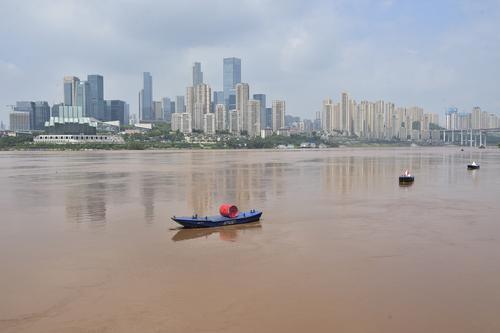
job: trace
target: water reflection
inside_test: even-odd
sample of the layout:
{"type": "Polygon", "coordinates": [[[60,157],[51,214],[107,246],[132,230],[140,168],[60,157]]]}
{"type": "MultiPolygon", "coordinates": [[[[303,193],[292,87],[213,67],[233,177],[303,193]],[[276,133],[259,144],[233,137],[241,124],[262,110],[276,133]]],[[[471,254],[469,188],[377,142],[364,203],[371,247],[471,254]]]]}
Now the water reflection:
{"type": "Polygon", "coordinates": [[[240,234],[249,231],[256,231],[261,230],[262,226],[259,222],[255,222],[242,225],[236,225],[221,227],[211,228],[189,229],[181,229],[171,238],[174,242],[194,239],[199,238],[207,238],[212,235],[218,235],[219,239],[218,240],[236,242],[240,234]]]}

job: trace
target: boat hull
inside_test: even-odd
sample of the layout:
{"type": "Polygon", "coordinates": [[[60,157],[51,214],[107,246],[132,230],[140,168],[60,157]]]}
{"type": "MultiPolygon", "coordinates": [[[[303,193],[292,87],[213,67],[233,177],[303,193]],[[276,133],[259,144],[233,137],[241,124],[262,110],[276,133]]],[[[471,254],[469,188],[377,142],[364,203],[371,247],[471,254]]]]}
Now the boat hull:
{"type": "Polygon", "coordinates": [[[400,176],[399,179],[399,183],[402,184],[409,184],[414,182],[414,176],[400,176]]]}
{"type": "Polygon", "coordinates": [[[232,218],[222,216],[190,217],[172,217],[172,220],[180,224],[185,228],[202,228],[219,227],[229,225],[233,225],[249,223],[259,221],[263,212],[257,211],[240,212],[236,217],[232,218]]]}
{"type": "Polygon", "coordinates": [[[468,165],[467,168],[469,170],[475,170],[480,168],[480,166],[478,165],[468,165]]]}

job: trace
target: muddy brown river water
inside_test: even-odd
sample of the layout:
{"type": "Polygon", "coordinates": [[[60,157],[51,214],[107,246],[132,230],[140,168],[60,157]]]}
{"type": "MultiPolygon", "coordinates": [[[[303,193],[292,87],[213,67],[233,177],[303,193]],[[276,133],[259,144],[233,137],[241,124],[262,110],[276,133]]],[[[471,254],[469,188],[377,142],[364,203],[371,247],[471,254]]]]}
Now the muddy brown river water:
{"type": "Polygon", "coordinates": [[[183,151],[145,152],[0,152],[0,332],[469,332],[500,332],[500,149],[419,148],[405,149],[384,148],[289,151],[183,151]],[[264,213],[261,223],[206,230],[181,230],[168,218],[173,215],[215,213],[221,202],[234,202],[242,209],[262,209],[264,213]],[[407,167],[417,176],[414,185],[400,188],[396,177],[407,167]],[[472,158],[480,162],[481,170],[468,171],[465,166],[472,158]]]}

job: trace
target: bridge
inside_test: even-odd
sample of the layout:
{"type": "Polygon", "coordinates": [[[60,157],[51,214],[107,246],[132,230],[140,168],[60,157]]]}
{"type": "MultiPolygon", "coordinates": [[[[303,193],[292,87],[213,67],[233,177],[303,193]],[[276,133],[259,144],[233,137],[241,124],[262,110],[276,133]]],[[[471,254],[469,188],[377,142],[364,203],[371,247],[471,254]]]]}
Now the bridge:
{"type": "Polygon", "coordinates": [[[470,147],[476,146],[486,146],[487,142],[486,138],[488,133],[500,133],[500,128],[487,128],[483,129],[472,129],[450,130],[440,130],[441,136],[443,142],[455,143],[459,143],[461,146],[470,145],[470,147]]]}

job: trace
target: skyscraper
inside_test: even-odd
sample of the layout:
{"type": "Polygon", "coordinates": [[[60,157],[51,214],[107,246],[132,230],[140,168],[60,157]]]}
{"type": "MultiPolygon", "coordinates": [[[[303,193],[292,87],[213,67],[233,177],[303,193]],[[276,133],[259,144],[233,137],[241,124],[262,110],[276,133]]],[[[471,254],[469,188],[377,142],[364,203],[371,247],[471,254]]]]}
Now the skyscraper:
{"type": "Polygon", "coordinates": [[[192,130],[203,130],[203,114],[209,113],[210,109],[211,99],[211,88],[206,84],[201,83],[193,87],[187,87],[186,92],[186,112],[191,115],[192,123],[192,130]]]}
{"type": "Polygon", "coordinates": [[[260,136],[261,124],[260,116],[261,112],[261,108],[260,101],[252,99],[247,102],[248,105],[247,110],[248,115],[246,120],[246,124],[244,127],[250,137],[260,136]]]}
{"type": "Polygon", "coordinates": [[[249,88],[249,85],[246,83],[237,83],[236,86],[236,109],[238,114],[239,124],[239,128],[243,131],[247,131],[248,115],[249,88]]]}
{"type": "Polygon", "coordinates": [[[185,111],[185,100],[184,96],[176,96],[175,105],[175,113],[184,113],[185,111]]]}
{"type": "Polygon", "coordinates": [[[34,107],[35,107],[32,119],[31,118],[31,123],[32,129],[37,130],[43,130],[45,127],[45,122],[50,120],[50,112],[51,110],[49,105],[48,102],[44,101],[36,101],[34,107]]]}
{"type": "Polygon", "coordinates": [[[163,118],[165,121],[170,122],[171,122],[171,116],[174,110],[172,108],[172,102],[169,97],[164,97],[162,100],[163,118]]]}
{"type": "Polygon", "coordinates": [[[107,120],[105,114],[104,90],[103,87],[103,76],[94,74],[95,75],[88,75],[87,80],[89,84],[90,90],[90,112],[87,112],[86,115],[101,120],[107,120]]]}
{"type": "Polygon", "coordinates": [[[261,128],[265,128],[266,127],[265,120],[266,99],[266,95],[264,94],[254,94],[253,97],[254,100],[259,100],[260,102],[260,117],[261,125],[260,123],[261,128]]]}
{"type": "Polygon", "coordinates": [[[193,86],[195,86],[203,83],[203,73],[201,70],[201,63],[199,62],[195,62],[192,69],[193,82],[193,86]]]}
{"type": "Polygon", "coordinates": [[[119,121],[121,126],[129,124],[128,104],[121,100],[105,100],[106,108],[106,114],[109,115],[109,121],[119,121]]]}
{"type": "Polygon", "coordinates": [[[154,117],[153,112],[152,79],[152,75],[148,72],[143,72],[143,88],[140,94],[140,121],[151,121],[154,117]]]}
{"type": "Polygon", "coordinates": [[[216,104],[215,109],[215,124],[216,122],[215,129],[217,131],[222,131],[226,130],[227,126],[226,115],[225,105],[223,104],[216,104]]]}
{"type": "Polygon", "coordinates": [[[81,106],[83,111],[83,115],[86,117],[92,117],[96,118],[95,116],[91,114],[91,97],[90,84],[86,81],[82,81],[77,85],[77,89],[76,100],[74,104],[74,105],[79,106],[81,106]]]}
{"type": "Polygon", "coordinates": [[[72,76],[65,76],[63,81],[64,83],[64,104],[69,106],[74,105],[76,105],[76,103],[77,87],[80,81],[78,77],[72,76]]]}
{"type": "Polygon", "coordinates": [[[279,131],[277,130],[284,128],[285,124],[285,101],[281,100],[276,100],[272,102],[272,112],[273,122],[272,124],[273,132],[279,131]]]}
{"type": "Polygon", "coordinates": [[[349,107],[348,109],[349,101],[349,97],[347,93],[343,92],[341,95],[341,107],[340,118],[341,130],[349,132],[350,130],[350,124],[349,107]]]}
{"type": "MultiPolygon", "coordinates": [[[[17,101],[13,111],[20,112],[24,112],[27,114],[23,115],[16,113],[14,117],[17,123],[16,128],[19,130],[33,130],[35,125],[34,126],[35,116],[35,103],[31,101],[17,101]],[[25,120],[25,116],[29,117],[28,118],[28,124],[26,127],[25,120]]],[[[11,123],[11,130],[12,128],[12,121],[11,123]]]]}
{"type": "Polygon", "coordinates": [[[10,121],[10,130],[15,132],[22,131],[29,131],[30,129],[30,115],[28,112],[20,111],[14,111],[9,114],[10,121]]]}
{"type": "Polygon", "coordinates": [[[230,104],[230,96],[235,94],[235,88],[236,84],[241,83],[241,59],[233,57],[229,58],[223,58],[223,87],[224,97],[226,104],[226,109],[230,110],[236,108],[230,104]]]}

